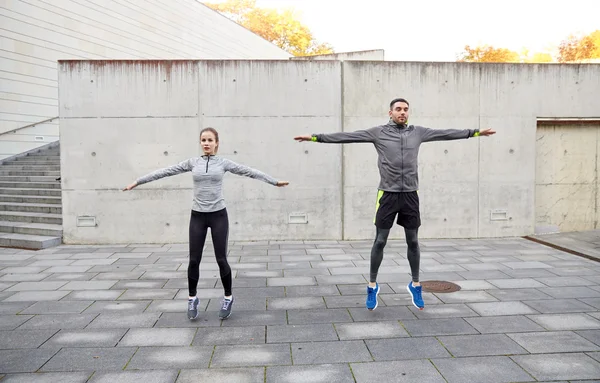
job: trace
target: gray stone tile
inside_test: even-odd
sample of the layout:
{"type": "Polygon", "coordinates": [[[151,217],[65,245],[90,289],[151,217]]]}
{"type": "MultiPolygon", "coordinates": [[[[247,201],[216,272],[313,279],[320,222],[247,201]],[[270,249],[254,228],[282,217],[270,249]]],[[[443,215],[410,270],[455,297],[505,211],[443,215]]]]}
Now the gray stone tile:
{"type": "Polygon", "coordinates": [[[339,323],[335,325],[340,340],[368,339],[407,337],[409,336],[405,329],[400,324],[398,321],[392,321],[382,322],[366,322],[344,323],[339,323]]]}
{"type": "Polygon", "coordinates": [[[26,309],[21,312],[21,314],[58,314],[81,313],[94,302],[88,301],[46,301],[44,302],[38,302],[30,306],[26,309]]]}
{"type": "Polygon", "coordinates": [[[56,349],[78,347],[115,347],[119,341],[127,331],[127,329],[104,329],[100,330],[84,329],[80,330],[61,330],[51,337],[48,341],[43,344],[42,348],[52,348],[56,349]]]}
{"type": "Polygon", "coordinates": [[[67,295],[64,299],[67,300],[104,301],[111,301],[115,300],[121,296],[124,292],[124,290],[85,290],[83,291],[74,291],[67,295]]]}
{"type": "MultiPolygon", "coordinates": [[[[286,310],[264,310],[262,311],[247,311],[233,312],[230,318],[223,322],[223,326],[229,327],[242,326],[271,325],[282,324],[286,323],[286,310]]],[[[218,314],[216,311],[213,315],[216,317],[218,314]]]]}
{"type": "Polygon", "coordinates": [[[139,382],[150,383],[174,383],[178,375],[178,371],[174,370],[155,370],[153,371],[133,371],[111,372],[101,372],[95,373],[89,383],[135,383],[139,382]]]}
{"type": "MultiPolygon", "coordinates": [[[[95,313],[140,313],[146,310],[151,301],[96,301],[87,308],[84,313],[88,314],[95,313]]],[[[180,310],[181,312],[181,302],[177,302],[180,303],[180,310]]]]}
{"type": "Polygon", "coordinates": [[[394,383],[410,383],[414,382],[427,383],[447,383],[444,379],[430,362],[426,360],[413,360],[409,361],[399,361],[366,363],[351,363],[352,371],[357,383],[385,382],[389,381],[390,377],[394,377],[394,383]]]}
{"type": "Polygon", "coordinates": [[[0,349],[4,350],[11,349],[20,349],[37,348],[45,342],[57,332],[57,330],[14,330],[10,331],[0,331],[0,349]]]}
{"type": "Polygon", "coordinates": [[[199,317],[195,320],[190,321],[184,311],[179,313],[156,313],[160,315],[160,317],[154,327],[159,328],[192,328],[221,326],[222,322],[218,317],[218,313],[206,312],[200,312],[199,317]]]}
{"type": "Polygon", "coordinates": [[[495,289],[496,287],[488,282],[484,280],[457,280],[453,281],[450,281],[460,286],[462,291],[463,290],[482,290],[495,289]]]}
{"type": "Polygon", "coordinates": [[[412,337],[421,336],[452,335],[459,335],[476,334],[477,332],[471,325],[461,318],[449,318],[449,319],[403,320],[402,322],[407,331],[412,337]]]}
{"type": "Polygon", "coordinates": [[[289,297],[285,298],[268,298],[267,300],[268,310],[277,310],[300,309],[311,309],[326,308],[325,303],[322,297],[289,297]]]}
{"type": "Polygon", "coordinates": [[[329,276],[325,275],[323,276],[315,276],[316,280],[319,285],[327,285],[348,284],[367,283],[367,280],[361,275],[331,275],[329,276]]]}
{"type": "Polygon", "coordinates": [[[529,318],[549,330],[572,330],[595,329],[600,328],[600,321],[586,314],[545,314],[543,315],[528,315],[529,318]]]}
{"type": "MultiPolygon", "coordinates": [[[[285,297],[285,287],[263,287],[261,288],[249,288],[239,289],[235,290],[236,298],[257,297],[275,298],[280,297],[285,297]]],[[[221,295],[218,297],[221,297],[223,293],[221,289],[221,295]]]]}
{"type": "Polygon", "coordinates": [[[307,343],[293,343],[291,346],[294,365],[308,364],[361,362],[372,361],[369,351],[363,341],[354,340],[356,341],[313,342],[307,343]]]}
{"type": "Polygon", "coordinates": [[[490,335],[477,335],[455,336],[449,336],[437,337],[454,357],[483,356],[506,355],[517,354],[526,354],[527,351],[516,343],[510,338],[504,334],[494,334],[490,335]]]}
{"type": "Polygon", "coordinates": [[[35,303],[33,302],[2,302],[0,305],[0,315],[7,314],[19,314],[25,309],[35,303]]]}
{"type": "Polygon", "coordinates": [[[460,382],[479,383],[529,382],[533,378],[528,374],[518,365],[509,358],[504,356],[489,356],[487,357],[479,357],[457,358],[435,359],[432,361],[439,371],[449,383],[460,382]]]}
{"type": "Polygon", "coordinates": [[[492,279],[501,279],[509,277],[506,273],[498,270],[490,270],[488,271],[461,271],[457,272],[458,275],[467,280],[478,280],[485,279],[483,280],[492,279]]]}
{"type": "Polygon", "coordinates": [[[445,294],[435,294],[442,302],[447,303],[454,303],[477,302],[481,302],[496,301],[498,300],[488,293],[484,291],[461,291],[445,294]]]}
{"type": "Polygon", "coordinates": [[[506,334],[532,354],[546,353],[573,352],[600,351],[599,346],[592,343],[573,332],[569,331],[555,331],[551,332],[540,332],[526,333],[506,334]]]}
{"type": "MultiPolygon", "coordinates": [[[[159,281],[171,279],[185,279],[187,276],[185,272],[181,271],[176,271],[178,272],[172,271],[147,271],[138,279],[143,280],[159,280],[159,281]]],[[[202,275],[202,269],[201,274],[201,280],[205,279],[202,275]]]]}
{"type": "Polygon", "coordinates": [[[43,281],[41,282],[20,282],[7,289],[6,291],[49,291],[56,290],[68,282],[61,281],[49,282],[43,281]]]}
{"type": "MultiPolygon", "coordinates": [[[[365,307],[366,303],[366,293],[361,295],[354,295],[334,296],[324,297],[326,304],[327,308],[342,308],[349,307],[347,308],[360,307],[365,307]]],[[[382,298],[381,293],[378,297],[378,308],[386,305],[382,298]]]]}
{"type": "Polygon", "coordinates": [[[37,315],[20,326],[19,329],[35,330],[44,329],[81,329],[87,326],[98,314],[49,314],[47,315],[37,315]]]}
{"type": "Polygon", "coordinates": [[[571,313],[591,311],[595,311],[595,308],[584,303],[580,301],[572,299],[549,299],[551,300],[546,300],[524,301],[524,303],[533,308],[541,313],[571,313]]]}
{"type": "Polygon", "coordinates": [[[448,318],[471,317],[477,317],[479,315],[465,304],[442,304],[429,306],[424,310],[420,310],[413,306],[409,306],[410,311],[419,319],[437,319],[448,318]]]}
{"type": "Polygon", "coordinates": [[[51,358],[56,352],[56,350],[44,349],[23,349],[19,350],[0,350],[0,370],[3,373],[18,373],[35,372],[51,358]]]}
{"type": "Polygon", "coordinates": [[[165,369],[177,370],[187,368],[208,368],[214,347],[210,346],[192,347],[187,346],[185,347],[142,347],[137,351],[132,359],[127,366],[127,370],[144,370],[148,369],[157,370],[165,369]]]}
{"type": "Polygon", "coordinates": [[[124,313],[101,313],[89,324],[87,328],[138,328],[153,327],[160,316],[160,313],[142,313],[138,314],[124,313]]]}
{"type": "Polygon", "coordinates": [[[498,333],[519,332],[540,331],[544,331],[544,328],[525,316],[500,316],[496,317],[463,318],[480,333],[498,333]]]}
{"type": "Polygon", "coordinates": [[[117,346],[130,347],[170,346],[187,346],[191,345],[196,330],[191,328],[174,329],[170,328],[139,328],[135,329],[130,329],[117,346]]]}
{"type": "Polygon", "coordinates": [[[447,357],[451,356],[438,340],[432,337],[422,337],[420,338],[404,338],[390,339],[368,340],[365,341],[375,360],[380,361],[423,359],[447,357]]]}
{"type": "MultiPolygon", "coordinates": [[[[237,312],[240,311],[252,311],[267,310],[267,298],[261,297],[250,297],[238,298],[236,294],[236,296],[233,307],[233,311],[237,312]]],[[[201,307],[207,303],[206,311],[217,312],[221,310],[223,300],[222,295],[218,298],[213,298],[209,300],[201,300],[201,307]]],[[[182,311],[181,304],[180,302],[178,311],[182,311]]],[[[187,305],[187,301],[183,304],[187,305]]],[[[184,310],[186,310],[184,306],[184,310]]]]}
{"type": "Polygon", "coordinates": [[[513,356],[512,359],[538,380],[565,380],[588,379],[596,379],[600,378],[600,363],[588,356],[582,353],[562,353],[560,354],[547,354],[533,355],[513,356]]]}
{"type": "Polygon", "coordinates": [[[134,347],[127,348],[123,347],[118,348],[112,347],[110,348],[63,348],[42,367],[40,371],[89,371],[94,370],[98,371],[109,370],[119,370],[123,369],[137,349],[134,347]]]}
{"type": "Polygon", "coordinates": [[[546,263],[537,261],[522,261],[518,262],[506,262],[502,264],[513,269],[539,269],[550,268],[554,267],[546,263]]]}
{"type": "Polygon", "coordinates": [[[521,302],[513,301],[509,301],[505,302],[497,302],[475,303],[471,303],[467,304],[468,306],[482,316],[490,316],[513,315],[538,314],[538,312],[525,304],[521,302]]]}
{"type": "Polygon", "coordinates": [[[549,271],[551,269],[508,269],[503,271],[507,276],[515,278],[533,278],[550,277],[554,277],[557,275],[549,271]]]}
{"type": "Polygon", "coordinates": [[[74,373],[39,373],[17,374],[8,375],[1,380],[4,383],[53,383],[57,382],[64,383],[86,383],[88,380],[91,374],[90,372],[76,372],[74,373]]]}
{"type": "Polygon", "coordinates": [[[600,345],[600,330],[582,330],[580,331],[576,331],[577,334],[594,343],[598,345],[600,345]]]}
{"type": "Polygon", "coordinates": [[[113,280],[104,280],[100,281],[76,281],[70,282],[60,288],[60,290],[98,290],[109,289],[115,285],[119,281],[113,280]]]}
{"type": "Polygon", "coordinates": [[[277,325],[267,326],[266,339],[266,343],[288,343],[292,342],[331,341],[338,340],[338,337],[332,324],[311,324],[309,325],[277,325]]]}
{"type": "Polygon", "coordinates": [[[527,300],[548,299],[552,299],[552,297],[536,289],[507,289],[505,290],[487,290],[486,292],[493,296],[501,301],[518,301],[527,300]]]}
{"type": "Polygon", "coordinates": [[[311,268],[311,263],[309,262],[269,262],[267,266],[269,270],[286,269],[300,269],[311,268]]]}
{"type": "Polygon", "coordinates": [[[223,383],[229,383],[233,382],[238,383],[264,383],[265,367],[256,367],[254,368],[215,368],[205,369],[183,370],[180,373],[176,383],[195,383],[200,382],[223,383]]]}
{"type": "Polygon", "coordinates": [[[54,266],[46,269],[45,272],[48,273],[78,273],[93,272],[93,267],[91,266],[76,266],[71,265],[67,266],[54,266]]]}
{"type": "MultiPolygon", "coordinates": [[[[117,299],[122,300],[141,300],[164,299],[173,299],[179,291],[175,289],[128,289],[117,299]]],[[[187,294],[187,290],[185,293],[187,294]]]]}
{"type": "Polygon", "coordinates": [[[299,366],[292,366],[286,367],[282,366],[270,367],[267,368],[266,383],[303,383],[307,382],[320,383],[340,383],[353,382],[354,378],[348,364],[327,364],[323,365],[299,366]]]}
{"type": "Polygon", "coordinates": [[[283,277],[283,270],[268,270],[260,271],[244,270],[240,270],[237,274],[238,277],[249,278],[264,278],[283,277]]]}
{"type": "Polygon", "coordinates": [[[331,275],[330,270],[325,268],[323,269],[318,269],[307,268],[303,269],[283,269],[283,277],[312,277],[321,275],[331,275]]]}
{"type": "Polygon", "coordinates": [[[46,281],[87,281],[92,279],[97,274],[93,273],[57,273],[51,275],[43,280],[46,281]]]}
{"type": "Polygon", "coordinates": [[[64,297],[70,293],[70,291],[22,291],[18,292],[3,300],[3,302],[24,302],[47,301],[55,301],[59,300],[64,297]]]}
{"type": "Polygon", "coordinates": [[[5,282],[17,282],[36,281],[40,281],[50,276],[50,273],[38,273],[34,274],[22,273],[18,273],[16,274],[7,274],[0,276],[0,281],[5,282]]]}
{"type": "Polygon", "coordinates": [[[263,345],[222,345],[216,346],[211,363],[210,367],[225,367],[256,366],[291,365],[290,345],[286,344],[267,344],[263,345]]]}
{"type": "MultiPolygon", "coordinates": [[[[405,306],[394,306],[388,307],[385,306],[379,307],[376,310],[370,311],[365,308],[352,308],[348,309],[352,318],[356,322],[362,322],[366,321],[371,322],[410,319],[415,319],[415,315],[405,306]]],[[[343,321],[337,320],[337,322],[345,322],[343,321]]]]}
{"type": "Polygon", "coordinates": [[[16,266],[17,267],[7,267],[2,270],[3,275],[4,274],[36,274],[44,272],[44,271],[49,268],[44,266],[40,267],[36,267],[24,266],[20,267],[16,266]]]}
{"type": "MultiPolygon", "coordinates": [[[[0,315],[0,330],[12,330],[18,327],[34,316],[30,315],[22,315],[9,314],[5,315],[0,315]]],[[[4,304],[0,304],[0,308],[1,306],[4,304]]]]}
{"type": "Polygon", "coordinates": [[[352,322],[352,319],[346,309],[318,309],[314,310],[289,310],[287,313],[287,319],[288,323],[293,325],[300,324],[334,323],[337,322],[352,322]]]}
{"type": "Polygon", "coordinates": [[[573,298],[596,298],[600,297],[600,291],[597,291],[588,287],[580,286],[573,287],[556,287],[540,289],[543,292],[555,298],[560,298],[564,299],[573,298]]]}
{"type": "Polygon", "coordinates": [[[324,296],[335,296],[341,293],[335,285],[327,285],[325,286],[292,286],[286,287],[285,291],[287,297],[302,297],[315,296],[319,297],[324,296]]]}
{"type": "Polygon", "coordinates": [[[315,278],[316,277],[309,276],[307,277],[295,277],[273,278],[267,278],[267,285],[270,286],[312,286],[317,284],[315,278]]]}
{"type": "Polygon", "coordinates": [[[578,277],[574,276],[568,277],[554,277],[536,278],[536,280],[550,287],[557,287],[578,286],[588,286],[591,284],[588,280],[578,277]]]}
{"type": "Polygon", "coordinates": [[[138,279],[145,273],[142,271],[137,271],[133,272],[101,272],[94,276],[93,280],[133,280],[138,279]]]}
{"type": "MultiPolygon", "coordinates": [[[[339,285],[338,288],[340,295],[362,295],[366,299],[367,283],[361,283],[359,284],[339,285]]],[[[379,283],[380,290],[380,294],[392,294],[396,293],[388,284],[384,283],[379,283]]],[[[404,284],[404,292],[406,292],[405,286],[404,284]]]]}
{"type": "Polygon", "coordinates": [[[264,344],[266,336],[265,333],[265,326],[252,326],[234,327],[228,326],[230,327],[208,328],[199,328],[197,331],[192,344],[194,346],[217,345],[252,344],[264,344]]]}
{"type": "Polygon", "coordinates": [[[513,279],[489,279],[488,282],[500,289],[514,289],[533,288],[546,287],[545,285],[532,278],[515,278],[513,279]]]}

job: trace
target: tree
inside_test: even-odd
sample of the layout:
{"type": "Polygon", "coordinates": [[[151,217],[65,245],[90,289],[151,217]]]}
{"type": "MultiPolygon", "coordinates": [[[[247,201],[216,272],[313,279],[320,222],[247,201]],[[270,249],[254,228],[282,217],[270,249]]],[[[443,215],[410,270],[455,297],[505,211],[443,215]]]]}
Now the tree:
{"type": "Polygon", "coordinates": [[[521,62],[521,59],[518,53],[505,48],[495,48],[488,45],[472,47],[466,45],[463,52],[459,54],[458,62],[521,62]]]}
{"type": "Polygon", "coordinates": [[[210,8],[220,13],[295,56],[306,56],[333,53],[333,47],[326,43],[319,43],[314,37],[308,28],[297,19],[295,11],[289,8],[280,10],[276,9],[260,8],[256,6],[256,0],[229,0],[219,3],[204,3],[210,8]]]}
{"type": "Polygon", "coordinates": [[[588,35],[581,36],[571,35],[566,39],[561,42],[558,49],[559,53],[558,57],[558,61],[562,63],[571,62],[580,62],[584,60],[595,59],[600,58],[600,30],[596,30],[588,35]]]}

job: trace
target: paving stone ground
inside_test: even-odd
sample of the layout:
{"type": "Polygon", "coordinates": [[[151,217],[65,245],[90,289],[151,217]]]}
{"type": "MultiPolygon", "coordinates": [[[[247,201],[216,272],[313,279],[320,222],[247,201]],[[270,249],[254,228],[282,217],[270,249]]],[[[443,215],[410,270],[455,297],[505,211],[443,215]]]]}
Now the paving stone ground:
{"type": "MultiPolygon", "coordinates": [[[[364,307],[371,242],[308,241],[304,242],[232,242],[228,256],[235,277],[233,314],[226,322],[218,319],[222,289],[210,243],[202,262],[199,289],[201,315],[195,322],[186,319],[187,281],[187,244],[146,245],[65,246],[39,251],[0,249],[0,382],[122,383],[127,382],[170,383],[205,382],[478,382],[600,382],[600,263],[521,238],[486,240],[422,240],[421,280],[444,280],[459,284],[462,290],[451,293],[424,293],[426,308],[421,312],[411,305],[406,287],[410,279],[404,242],[390,240],[381,269],[379,307],[371,313],[364,307]]],[[[585,246],[569,236],[572,245],[585,246]]]]}

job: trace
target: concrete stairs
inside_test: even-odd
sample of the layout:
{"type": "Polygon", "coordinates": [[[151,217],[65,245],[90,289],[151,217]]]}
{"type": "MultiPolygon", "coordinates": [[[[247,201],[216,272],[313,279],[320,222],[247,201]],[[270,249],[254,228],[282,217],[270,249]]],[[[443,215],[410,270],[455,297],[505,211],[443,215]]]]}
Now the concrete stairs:
{"type": "Polygon", "coordinates": [[[55,179],[60,178],[60,153],[58,145],[51,145],[39,150],[12,159],[6,160],[0,165],[0,246],[30,249],[41,249],[56,246],[62,243],[62,220],[61,183],[55,179]]]}

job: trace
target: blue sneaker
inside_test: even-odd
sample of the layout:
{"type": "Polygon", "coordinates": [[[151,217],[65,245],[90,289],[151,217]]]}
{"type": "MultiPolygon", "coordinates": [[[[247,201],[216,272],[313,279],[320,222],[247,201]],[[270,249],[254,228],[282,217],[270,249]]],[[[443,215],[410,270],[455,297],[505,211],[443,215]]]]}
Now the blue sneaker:
{"type": "Polygon", "coordinates": [[[194,299],[188,299],[188,312],[187,310],[188,319],[193,320],[197,318],[199,313],[198,312],[199,298],[197,297],[192,298],[194,299]]]}
{"type": "Polygon", "coordinates": [[[366,305],[367,309],[372,311],[373,310],[377,308],[378,302],[377,296],[378,296],[380,289],[378,284],[377,283],[375,288],[367,287],[367,294],[366,305]]]}
{"type": "Polygon", "coordinates": [[[422,286],[413,286],[412,282],[409,282],[408,286],[407,284],[407,289],[411,296],[413,305],[419,309],[419,310],[423,310],[424,306],[424,303],[422,297],[422,286]]]}

